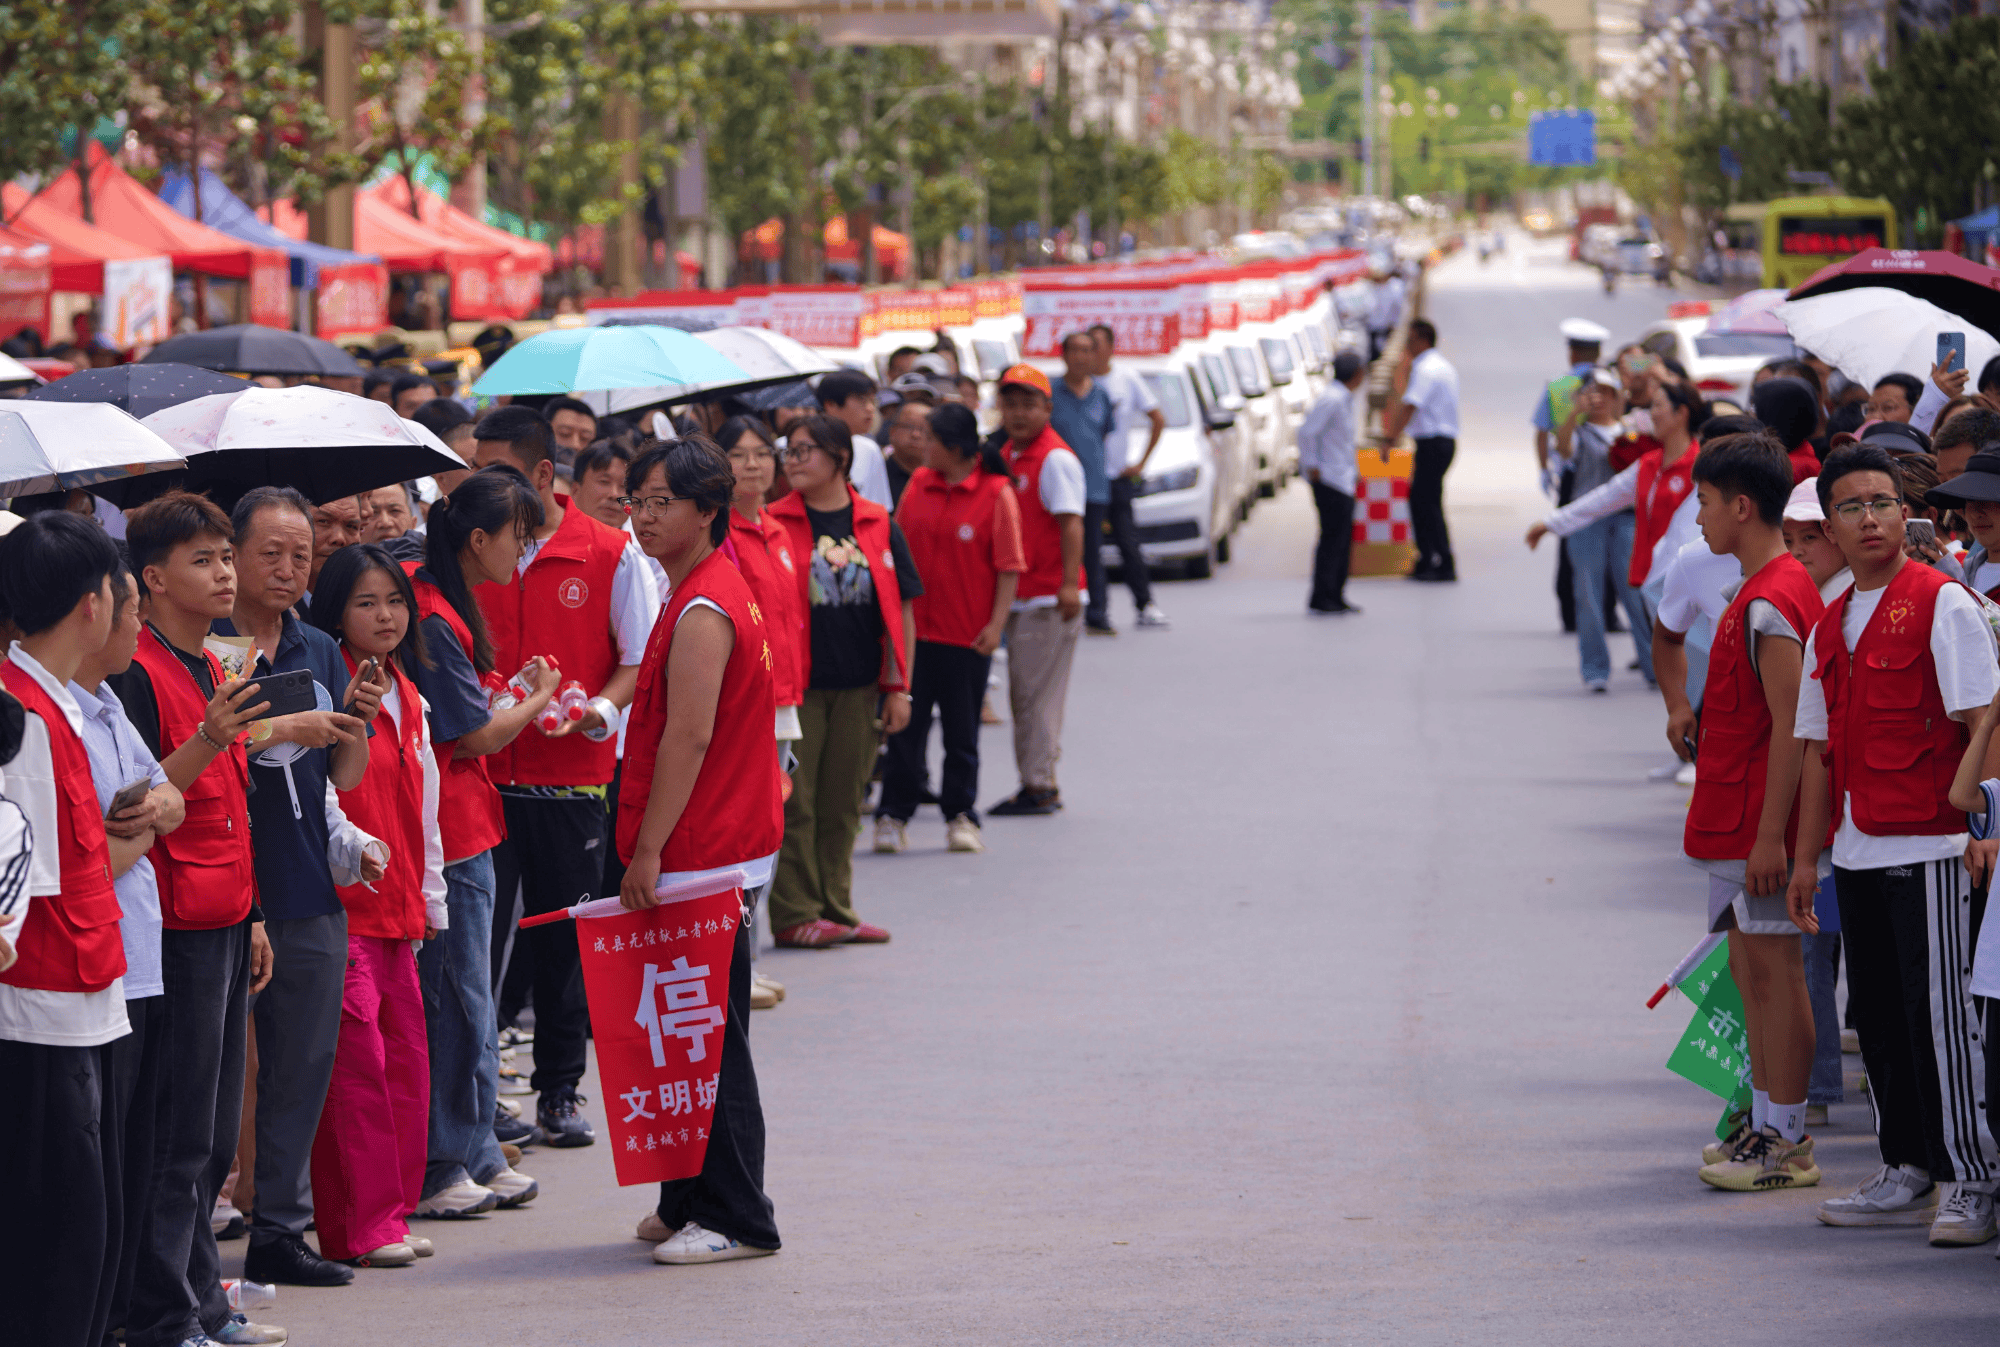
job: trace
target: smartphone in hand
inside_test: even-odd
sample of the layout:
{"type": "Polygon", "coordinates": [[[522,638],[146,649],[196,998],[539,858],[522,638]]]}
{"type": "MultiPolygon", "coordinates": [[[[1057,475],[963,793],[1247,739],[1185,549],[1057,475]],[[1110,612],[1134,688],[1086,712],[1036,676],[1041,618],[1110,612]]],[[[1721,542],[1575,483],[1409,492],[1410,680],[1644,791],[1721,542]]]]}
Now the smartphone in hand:
{"type": "Polygon", "coordinates": [[[1937,339],[1937,364],[1943,371],[1964,370],[1966,366],[1966,335],[1964,331],[1939,333],[1937,339]]]}
{"type": "Polygon", "coordinates": [[[121,788],[114,796],[105,813],[107,820],[141,803],[152,788],[150,780],[142,778],[121,788]]]}

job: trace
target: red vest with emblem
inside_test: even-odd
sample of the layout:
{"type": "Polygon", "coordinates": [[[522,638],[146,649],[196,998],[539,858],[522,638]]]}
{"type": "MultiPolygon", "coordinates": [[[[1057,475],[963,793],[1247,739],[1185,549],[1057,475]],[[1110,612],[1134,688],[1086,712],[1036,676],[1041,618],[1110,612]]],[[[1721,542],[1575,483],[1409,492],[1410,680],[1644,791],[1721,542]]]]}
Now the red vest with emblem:
{"type": "MultiPolygon", "coordinates": [[[[426,914],[422,886],[425,864],[422,800],[422,704],[415,686],[391,660],[384,663],[393,675],[400,713],[392,719],[385,704],[375,723],[375,733],[369,740],[369,761],[361,783],[352,790],[337,792],[343,812],[356,827],[383,842],[391,855],[384,875],[370,887],[357,884],[336,889],[346,909],[348,934],[391,939],[420,939],[425,934],[426,914]]],[[[353,656],[342,647],[351,673],[357,665],[353,656]]]]}
{"type": "MultiPolygon", "coordinates": [[[[909,666],[902,620],[902,604],[891,545],[890,516],[882,507],[858,495],[850,485],[847,489],[852,507],[854,538],[870,570],[872,585],[884,630],[893,647],[898,678],[879,680],[882,691],[906,690],[909,666]]],[[[811,652],[809,621],[811,569],[815,539],[803,499],[794,491],[773,504],[766,513],[784,529],[796,568],[796,592],[802,620],[807,623],[799,641],[798,685],[802,689],[810,686],[811,652]]]]}
{"type": "MultiPolygon", "coordinates": [[[[1069,447],[1051,428],[1046,428],[1026,450],[1021,450],[1010,440],[1000,451],[1012,477],[1017,494],[1026,567],[1018,580],[1017,599],[1024,600],[1057,594],[1063,583],[1061,532],[1059,521],[1043,504],[1038,482],[1049,452],[1069,447]]],[[[1076,581],[1080,587],[1084,582],[1081,567],[1076,581]]]]}
{"type": "Polygon", "coordinates": [[[0,984],[36,990],[85,993],[103,990],[127,970],[119,922],[122,915],[109,868],[108,844],[85,746],[57,704],[26,671],[10,661],[0,663],[0,680],[28,712],[39,716],[47,727],[55,788],[60,894],[34,897],[15,943],[17,961],[0,976],[0,984]]]}
{"type": "Polygon", "coordinates": [[[1837,829],[1846,799],[1851,799],[1855,827],[1872,836],[1944,835],[1966,831],[1966,813],[1951,806],[1947,797],[1969,734],[1964,726],[1947,717],[1930,643],[1939,591],[1954,582],[1927,565],[1908,562],[1891,579],[1850,655],[1842,633],[1842,616],[1854,592],[1851,588],[1826,609],[1815,633],[1816,669],[1828,708],[1829,740],[1827,753],[1834,824],[1837,829]]]}
{"type": "MultiPolygon", "coordinates": [[[[508,677],[535,655],[543,655],[560,668],[561,681],[578,680],[590,695],[597,695],[619,666],[619,651],[611,626],[612,579],[629,538],[571,506],[554,534],[542,544],[525,573],[506,585],[485,583],[474,588],[496,653],[495,670],[508,677]]],[[[616,737],[597,744],[576,733],[552,740],[531,727],[507,747],[487,756],[488,778],[500,785],[596,786],[610,783],[616,766],[616,737]]]]}
{"type": "MultiPolygon", "coordinates": [[[[454,758],[456,741],[432,741],[440,778],[438,820],[446,864],[473,857],[496,846],[507,835],[500,795],[491,784],[483,757],[454,758]]],[[[471,632],[451,603],[435,585],[414,575],[421,563],[405,562],[402,569],[411,577],[420,621],[436,616],[446,624],[470,661],[474,652],[471,632]]]]}
{"type": "MultiPolygon", "coordinates": [[[[1708,860],[1747,859],[1755,843],[1764,805],[1766,772],[1773,726],[1762,681],[1750,661],[1749,603],[1757,599],[1767,600],[1803,639],[1820,617],[1824,606],[1808,571],[1790,554],[1782,554],[1746,581],[1717,625],[1710,656],[1702,712],[1698,775],[1684,831],[1684,847],[1688,856],[1708,860]]],[[[1799,799],[1795,791],[1786,830],[1786,854],[1795,854],[1799,799]]]]}
{"type": "Polygon", "coordinates": [[[727,558],[716,552],[698,563],[674,590],[651,634],[628,721],[626,761],[616,826],[616,844],[620,858],[630,864],[646,808],[668,707],[668,659],[677,620],[695,598],[707,598],[725,611],[737,633],[720,687],[711,738],[690,796],[660,855],[660,873],[708,870],[755,860],[776,852],[782,842],[784,822],[774,724],[776,705],[771,672],[776,662],[767,614],[760,620],[746,582],[727,558]]]}
{"type": "Polygon", "coordinates": [[[1673,464],[1662,467],[1664,449],[1648,452],[1637,461],[1635,487],[1635,536],[1628,575],[1628,582],[1635,587],[1643,584],[1648,576],[1655,546],[1666,531],[1676,510],[1686,498],[1691,487],[1691,468],[1701,446],[1693,441],[1673,464]]]}
{"type": "MultiPolygon", "coordinates": [[[[247,813],[247,755],[241,742],[231,744],[210,763],[183,793],[187,813],[180,827],[158,838],[150,855],[155,868],[164,928],[184,930],[218,929],[240,922],[248,915],[257,891],[247,813]]],[[[203,722],[208,699],[182,661],[148,624],[140,634],[135,659],[149,674],[158,713],[162,760],[196,734],[203,722]]],[[[216,658],[203,652],[215,685],[227,681],[216,658]]]]}
{"type": "Polygon", "coordinates": [[[808,642],[799,607],[796,563],[789,533],[766,510],[754,524],[732,509],[729,513],[729,551],[760,610],[774,653],[773,680],[777,706],[797,706],[803,699],[803,683],[800,671],[801,649],[808,642]]]}

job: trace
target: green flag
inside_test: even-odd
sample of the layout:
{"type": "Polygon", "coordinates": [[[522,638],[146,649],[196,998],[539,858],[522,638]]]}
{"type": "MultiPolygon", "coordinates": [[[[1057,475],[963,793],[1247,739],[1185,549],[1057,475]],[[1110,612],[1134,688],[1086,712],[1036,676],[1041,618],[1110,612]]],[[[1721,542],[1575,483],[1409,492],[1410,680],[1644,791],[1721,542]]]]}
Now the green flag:
{"type": "Polygon", "coordinates": [[[1698,1006],[1681,1040],[1668,1059],[1667,1067],[1712,1093],[1733,1102],[1739,1094],[1748,1097],[1750,1069],[1742,1000],[1727,969],[1727,943],[1716,949],[1680,987],[1698,1006]]]}

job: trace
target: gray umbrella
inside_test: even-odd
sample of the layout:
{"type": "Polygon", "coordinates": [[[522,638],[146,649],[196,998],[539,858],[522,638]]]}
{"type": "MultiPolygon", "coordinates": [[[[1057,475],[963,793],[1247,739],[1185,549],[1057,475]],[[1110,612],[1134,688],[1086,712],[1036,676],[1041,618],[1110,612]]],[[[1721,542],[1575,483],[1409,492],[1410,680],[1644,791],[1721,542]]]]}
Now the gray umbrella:
{"type": "Polygon", "coordinates": [[[175,362],[217,371],[278,375],[361,377],[365,372],[352,356],[333,343],[301,333],[253,324],[238,324],[174,336],[154,347],[141,363],[151,364],[175,362]]]}

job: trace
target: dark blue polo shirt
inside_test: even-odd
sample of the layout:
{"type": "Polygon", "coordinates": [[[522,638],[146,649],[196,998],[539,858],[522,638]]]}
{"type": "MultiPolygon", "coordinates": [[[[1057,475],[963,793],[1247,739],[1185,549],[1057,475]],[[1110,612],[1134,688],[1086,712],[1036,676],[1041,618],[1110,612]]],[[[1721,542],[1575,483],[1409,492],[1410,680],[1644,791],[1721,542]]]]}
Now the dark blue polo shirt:
{"type": "MultiPolygon", "coordinates": [[[[309,749],[283,767],[264,765],[253,745],[249,759],[250,791],[248,801],[260,902],[266,920],[291,920],[335,914],[343,909],[329,869],[325,799],[332,749],[309,749]]],[[[334,637],[286,613],[275,660],[267,663],[260,654],[253,673],[308,670],[337,710],[351,675],[334,637]]],[[[211,627],[217,635],[238,635],[229,619],[217,619],[211,627]]]]}

